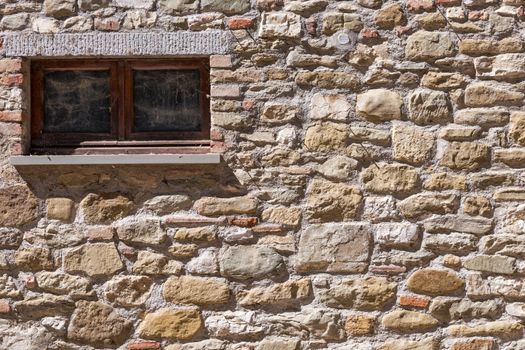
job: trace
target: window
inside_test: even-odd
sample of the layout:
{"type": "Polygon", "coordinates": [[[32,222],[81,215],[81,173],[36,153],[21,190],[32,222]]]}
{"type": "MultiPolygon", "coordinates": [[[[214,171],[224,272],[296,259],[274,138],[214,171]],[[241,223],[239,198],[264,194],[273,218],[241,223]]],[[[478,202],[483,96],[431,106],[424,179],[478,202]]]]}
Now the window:
{"type": "Polygon", "coordinates": [[[209,96],[209,64],[207,59],[195,58],[171,60],[114,60],[110,59],[88,60],[39,60],[32,63],[31,83],[32,87],[32,120],[31,125],[32,153],[76,153],[111,152],[140,153],[155,147],[155,151],[196,151],[209,144],[210,127],[209,96]]]}

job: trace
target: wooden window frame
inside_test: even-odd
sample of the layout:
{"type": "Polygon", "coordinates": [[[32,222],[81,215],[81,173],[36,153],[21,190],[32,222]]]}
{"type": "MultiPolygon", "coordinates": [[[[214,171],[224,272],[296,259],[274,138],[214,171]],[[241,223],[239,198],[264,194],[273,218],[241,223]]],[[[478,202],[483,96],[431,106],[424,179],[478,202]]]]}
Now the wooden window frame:
{"type": "Polygon", "coordinates": [[[112,153],[122,151],[126,153],[138,153],[162,151],[166,152],[185,151],[189,153],[198,153],[210,145],[210,97],[209,58],[196,58],[164,59],[78,59],[34,60],[31,65],[31,144],[33,153],[97,153],[112,153]],[[201,130],[192,132],[133,132],[134,111],[133,94],[133,70],[161,70],[163,69],[192,70],[200,70],[201,130]],[[94,71],[110,71],[111,132],[107,134],[95,133],[44,133],[44,73],[48,71],[75,71],[73,70],[94,71]]]}

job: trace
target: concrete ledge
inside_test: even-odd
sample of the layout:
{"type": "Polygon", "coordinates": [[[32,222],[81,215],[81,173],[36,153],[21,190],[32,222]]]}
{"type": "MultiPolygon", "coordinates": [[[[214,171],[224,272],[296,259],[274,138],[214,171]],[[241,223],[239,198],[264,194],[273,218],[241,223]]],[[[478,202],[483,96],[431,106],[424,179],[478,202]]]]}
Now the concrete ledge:
{"type": "Polygon", "coordinates": [[[140,164],[174,165],[178,164],[182,165],[186,164],[191,165],[218,164],[222,161],[220,154],[169,154],[147,155],[142,154],[138,155],[124,155],[64,155],[14,156],[10,158],[11,164],[15,166],[31,166],[54,165],[142,165],[140,164]]]}
{"type": "Polygon", "coordinates": [[[185,31],[164,33],[108,33],[54,34],[7,34],[3,37],[6,56],[11,57],[49,57],[72,56],[103,56],[174,55],[178,56],[191,55],[204,55],[223,54],[230,51],[232,40],[231,33],[224,31],[211,30],[200,32],[185,31]]]}

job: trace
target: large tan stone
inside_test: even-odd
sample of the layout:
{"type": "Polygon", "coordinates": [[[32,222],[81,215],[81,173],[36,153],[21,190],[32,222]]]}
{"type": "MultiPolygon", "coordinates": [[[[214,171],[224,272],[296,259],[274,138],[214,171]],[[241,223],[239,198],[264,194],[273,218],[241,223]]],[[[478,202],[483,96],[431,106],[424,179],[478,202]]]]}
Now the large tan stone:
{"type": "Polygon", "coordinates": [[[412,291],[418,293],[432,295],[449,295],[459,291],[464,287],[465,283],[455,272],[448,270],[429,268],[425,268],[416,271],[411,275],[407,281],[407,287],[412,291]]]}
{"type": "Polygon", "coordinates": [[[68,222],[72,219],[74,211],[74,203],[71,199],[67,198],[49,198],[47,201],[47,218],[53,220],[58,220],[68,222]]]}
{"type": "Polygon", "coordinates": [[[137,330],[139,336],[148,339],[154,339],[161,338],[182,340],[186,340],[190,339],[194,336],[201,330],[203,324],[199,309],[193,308],[169,309],[166,308],[147,314],[137,330]]]}
{"type": "Polygon", "coordinates": [[[183,276],[179,277],[171,277],[164,283],[162,293],[164,299],[172,303],[177,304],[214,305],[218,305],[228,303],[230,296],[230,291],[226,280],[215,278],[205,278],[189,276],[183,276]]]}
{"type": "Polygon", "coordinates": [[[463,191],[467,190],[466,176],[457,175],[453,175],[448,173],[434,173],[425,181],[423,187],[427,190],[433,191],[438,190],[451,190],[453,189],[463,191]]]}
{"type": "Polygon", "coordinates": [[[382,344],[377,350],[439,350],[440,344],[438,340],[433,338],[428,338],[421,340],[410,340],[400,339],[390,340],[382,344]]]}
{"type": "Polygon", "coordinates": [[[76,12],[76,0],[44,0],[44,11],[47,16],[58,18],[65,18],[73,16],[76,12]]]}
{"type": "Polygon", "coordinates": [[[92,244],[86,244],[68,251],[63,258],[64,270],[69,273],[84,273],[91,277],[105,276],[113,274],[124,267],[118,252],[113,243],[94,243],[92,244]]]}
{"type": "Polygon", "coordinates": [[[423,89],[418,89],[411,94],[409,98],[409,116],[410,120],[419,125],[444,124],[451,120],[451,109],[446,92],[423,89]]]}
{"type": "Polygon", "coordinates": [[[340,284],[334,285],[324,293],[320,298],[322,302],[331,307],[342,308],[354,308],[362,310],[380,310],[384,308],[395,300],[397,285],[395,282],[389,282],[387,278],[383,277],[368,277],[364,278],[344,281],[340,284]]]}
{"type": "Polygon", "coordinates": [[[309,127],[306,132],[304,142],[305,148],[310,151],[326,152],[344,149],[348,143],[348,135],[349,131],[347,126],[343,124],[339,124],[327,122],[309,127]]]}
{"type": "Polygon", "coordinates": [[[358,315],[350,315],[346,320],[345,325],[345,329],[347,334],[354,337],[367,336],[374,334],[376,318],[370,315],[364,315],[360,314],[358,315]]]}
{"type": "Polygon", "coordinates": [[[36,281],[39,288],[47,292],[58,294],[68,294],[74,297],[86,297],[91,296],[94,294],[91,288],[91,283],[87,278],[66,274],[59,272],[51,272],[41,271],[36,274],[36,281]]]}
{"type": "Polygon", "coordinates": [[[298,272],[308,272],[319,271],[348,273],[357,272],[363,272],[368,265],[368,261],[372,242],[371,226],[363,223],[333,223],[327,224],[311,225],[301,233],[298,248],[298,252],[295,259],[295,267],[298,272]]]}
{"type": "Polygon", "coordinates": [[[438,32],[418,31],[410,36],[407,40],[406,44],[405,53],[407,59],[419,61],[432,60],[449,56],[452,56],[455,52],[455,47],[452,34],[444,32],[438,32]]]}
{"type": "Polygon", "coordinates": [[[419,187],[419,178],[415,169],[406,165],[379,163],[370,166],[361,173],[361,179],[364,184],[366,190],[375,193],[384,194],[405,195],[413,192],[419,187]]]}
{"type": "Polygon", "coordinates": [[[183,265],[180,261],[172,260],[168,259],[165,255],[148,251],[140,251],[137,256],[137,259],[133,265],[132,271],[137,274],[157,275],[166,274],[180,274],[183,269],[183,265]]]}
{"type": "Polygon", "coordinates": [[[441,90],[446,90],[462,88],[467,82],[467,76],[457,73],[435,72],[430,71],[424,75],[421,81],[421,85],[428,88],[432,89],[441,90]]]}
{"type": "Polygon", "coordinates": [[[341,183],[336,183],[324,180],[315,179],[310,182],[307,192],[307,215],[313,221],[321,222],[336,221],[347,221],[355,218],[362,204],[362,192],[356,187],[341,183]]]}
{"type": "Polygon", "coordinates": [[[398,207],[403,215],[408,218],[416,218],[424,216],[429,216],[435,214],[444,214],[453,213],[458,210],[460,202],[459,197],[453,194],[433,193],[419,193],[409,197],[398,203],[398,207]]]}
{"type": "Polygon", "coordinates": [[[520,38],[512,37],[507,37],[500,40],[494,39],[475,39],[465,38],[459,42],[459,51],[461,53],[473,56],[484,55],[490,55],[508,53],[515,53],[522,52],[524,47],[522,40],[520,38]]]}
{"type": "Polygon", "coordinates": [[[262,214],[262,220],[266,222],[281,224],[287,226],[295,227],[299,225],[301,221],[302,216],[300,207],[290,207],[279,206],[275,207],[270,207],[264,210],[262,214]]]}
{"type": "Polygon", "coordinates": [[[445,166],[451,169],[474,171],[479,169],[488,165],[489,159],[489,147],[484,144],[476,142],[451,142],[447,147],[441,160],[439,165],[445,166]]]}
{"type": "Polygon", "coordinates": [[[173,238],[177,241],[184,242],[213,242],[217,240],[217,235],[213,227],[197,227],[193,228],[181,228],[176,231],[173,238]]]}
{"type": "Polygon", "coordinates": [[[61,296],[45,293],[41,294],[31,293],[25,296],[24,300],[18,301],[13,304],[14,308],[19,316],[24,319],[40,319],[45,317],[60,316],[68,316],[73,312],[74,304],[71,298],[67,296],[61,296]]]}
{"type": "Polygon", "coordinates": [[[19,269],[24,270],[48,270],[53,269],[54,265],[54,261],[51,252],[48,248],[42,247],[25,247],[17,250],[14,255],[15,264],[19,269]]]}
{"type": "Polygon", "coordinates": [[[286,105],[273,103],[269,103],[264,106],[260,119],[264,123],[277,125],[289,123],[295,120],[299,112],[297,107],[290,105],[286,105]]]}
{"type": "Polygon", "coordinates": [[[298,73],[295,80],[298,85],[304,87],[316,87],[326,89],[334,89],[338,88],[345,89],[350,89],[354,90],[358,88],[360,84],[360,80],[359,77],[353,74],[345,72],[323,71],[317,71],[313,72],[304,72],[298,73]]]}
{"type": "Polygon", "coordinates": [[[132,328],[132,322],[117,314],[111,306],[100,302],[79,301],[75,310],[71,318],[67,333],[69,339],[83,343],[86,343],[98,347],[116,347],[122,345],[127,338],[132,328]]]}
{"type": "Polygon", "coordinates": [[[494,336],[504,339],[518,339],[522,338],[524,326],[519,321],[509,320],[502,320],[500,321],[494,321],[472,326],[462,325],[451,325],[446,330],[449,335],[459,337],[485,336],[489,337],[494,336]]]}
{"type": "Polygon", "coordinates": [[[507,124],[509,120],[509,113],[506,109],[495,107],[497,108],[472,108],[462,109],[456,112],[454,116],[454,122],[460,124],[464,124],[478,126],[485,128],[498,127],[503,126],[507,124]]]}
{"type": "Polygon", "coordinates": [[[246,307],[254,307],[277,306],[281,308],[297,308],[301,303],[309,298],[311,290],[310,280],[306,278],[299,280],[291,280],[283,283],[279,283],[266,287],[257,287],[246,291],[242,291],[236,295],[239,304],[246,307]]]}
{"type": "Polygon", "coordinates": [[[516,144],[521,146],[525,146],[525,112],[521,112],[517,111],[512,113],[510,117],[510,121],[509,138],[516,144]]]}
{"type": "Polygon", "coordinates": [[[401,119],[401,107],[403,103],[401,98],[397,92],[384,89],[373,89],[361,94],[357,96],[356,112],[363,117],[372,121],[378,122],[396,119],[401,119]]]}
{"type": "Polygon", "coordinates": [[[434,146],[434,134],[423,129],[415,127],[411,127],[406,125],[396,124],[393,128],[392,134],[393,154],[395,160],[415,165],[424,163],[431,158],[434,146]]]}
{"type": "Polygon", "coordinates": [[[384,29],[392,29],[396,26],[404,24],[406,20],[405,15],[403,9],[401,5],[396,3],[393,3],[382,8],[376,12],[374,20],[378,27],[384,29]]]}
{"type": "Polygon", "coordinates": [[[258,202],[256,198],[246,196],[241,197],[224,198],[208,197],[204,197],[196,201],[193,208],[201,215],[212,216],[224,215],[241,214],[252,214],[256,211],[258,202]]]}
{"type": "Polygon", "coordinates": [[[105,287],[105,296],[108,301],[113,302],[125,307],[129,307],[140,306],[144,304],[150,295],[151,289],[153,282],[149,277],[143,276],[117,276],[108,282],[105,287]]]}
{"type": "Polygon", "coordinates": [[[14,185],[16,186],[11,186],[0,188],[0,226],[7,226],[9,227],[22,226],[36,220],[39,214],[38,206],[39,206],[38,200],[30,190],[28,187],[20,185],[14,185]]]}
{"type": "Polygon", "coordinates": [[[484,82],[476,82],[476,83],[469,84],[465,90],[465,97],[464,95],[465,104],[470,107],[486,107],[504,105],[522,105],[525,94],[517,89],[514,85],[506,83],[484,82]]]}
{"type": "Polygon", "coordinates": [[[439,321],[430,315],[424,313],[405,310],[395,310],[383,316],[382,325],[389,330],[402,333],[414,333],[431,331],[437,328],[439,324],[439,321]]]}
{"type": "Polygon", "coordinates": [[[81,201],[80,206],[83,210],[84,220],[87,224],[109,224],[128,215],[133,210],[133,202],[121,195],[115,194],[98,195],[92,193],[89,194],[81,201]]]}

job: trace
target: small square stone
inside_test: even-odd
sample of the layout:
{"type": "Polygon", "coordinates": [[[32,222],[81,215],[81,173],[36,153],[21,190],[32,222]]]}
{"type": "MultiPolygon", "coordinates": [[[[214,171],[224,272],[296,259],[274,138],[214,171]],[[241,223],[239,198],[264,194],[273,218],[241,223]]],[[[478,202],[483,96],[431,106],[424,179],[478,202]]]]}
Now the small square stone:
{"type": "Polygon", "coordinates": [[[74,203],[71,199],[65,198],[51,198],[47,200],[47,218],[53,220],[67,221],[71,221],[73,216],[74,210],[74,203]]]}

